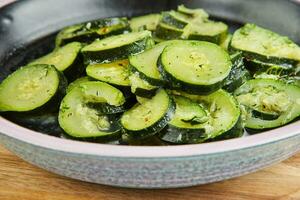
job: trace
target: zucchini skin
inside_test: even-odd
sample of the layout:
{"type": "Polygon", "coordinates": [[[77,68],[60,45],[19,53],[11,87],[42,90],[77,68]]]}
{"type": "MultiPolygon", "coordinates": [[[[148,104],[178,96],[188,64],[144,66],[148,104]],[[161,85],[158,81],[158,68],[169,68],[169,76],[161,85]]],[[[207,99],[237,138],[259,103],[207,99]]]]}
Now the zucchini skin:
{"type": "Polygon", "coordinates": [[[158,68],[164,80],[166,80],[167,84],[168,87],[172,89],[177,90],[184,91],[190,94],[199,94],[201,95],[206,94],[210,94],[216,91],[221,88],[224,84],[226,80],[226,78],[214,84],[205,86],[197,85],[192,84],[184,82],[173,77],[171,74],[164,70],[163,64],[162,64],[161,60],[161,56],[160,56],[157,63],[158,63],[158,68]]]}
{"type": "Polygon", "coordinates": [[[133,54],[139,53],[143,51],[147,48],[148,44],[148,38],[144,38],[144,39],[138,41],[131,44],[126,45],[119,47],[111,49],[99,51],[82,51],[82,52],[84,59],[84,64],[86,65],[98,63],[102,63],[115,61],[121,59],[127,59],[127,57],[133,54]]]}
{"type": "Polygon", "coordinates": [[[153,97],[158,89],[159,88],[151,89],[153,90],[148,90],[141,88],[136,88],[134,94],[141,97],[149,98],[153,97]]]}
{"type": "Polygon", "coordinates": [[[183,21],[175,18],[175,17],[170,14],[170,12],[163,12],[162,15],[162,22],[170,25],[175,27],[179,29],[183,29],[188,23],[188,22],[183,21]]]}
{"type": "Polygon", "coordinates": [[[289,64],[275,65],[271,63],[267,63],[256,60],[251,60],[245,59],[245,65],[250,72],[255,73],[267,72],[268,74],[285,75],[289,75],[293,73],[294,73],[296,68],[289,64]]]}
{"type": "Polygon", "coordinates": [[[175,27],[174,26],[172,30],[171,28],[165,26],[164,24],[159,23],[154,34],[154,36],[160,39],[165,40],[180,39],[182,34],[183,34],[183,30],[182,29],[178,29],[175,27]]]}
{"type": "Polygon", "coordinates": [[[166,84],[166,82],[164,80],[156,79],[150,77],[146,75],[142,72],[136,69],[133,65],[129,64],[129,69],[131,72],[132,73],[138,73],[139,77],[144,80],[148,82],[150,84],[154,86],[165,86],[166,84]]]}
{"type": "Polygon", "coordinates": [[[142,130],[135,131],[126,129],[127,128],[122,127],[124,133],[128,134],[132,139],[143,139],[154,135],[161,131],[168,123],[170,121],[174,114],[175,113],[176,105],[173,99],[169,96],[169,107],[167,111],[164,116],[161,117],[156,123],[152,124],[153,125],[142,130]]]}

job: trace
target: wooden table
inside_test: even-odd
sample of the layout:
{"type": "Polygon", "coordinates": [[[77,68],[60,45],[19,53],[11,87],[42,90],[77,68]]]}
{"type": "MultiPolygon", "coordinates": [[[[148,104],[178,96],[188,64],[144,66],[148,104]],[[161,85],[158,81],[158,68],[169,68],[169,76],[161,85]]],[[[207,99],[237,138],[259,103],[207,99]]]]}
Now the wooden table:
{"type": "Polygon", "coordinates": [[[90,199],[94,200],[98,199],[121,200],[169,200],[167,199],[193,200],[205,199],[214,200],[300,200],[300,154],[297,155],[279,164],[256,173],[237,178],[230,180],[212,184],[193,187],[180,189],[154,190],[146,190],[126,189],[87,183],[74,180],[50,173],[29,164],[12,154],[0,146],[0,200],[81,200],[90,199]]]}

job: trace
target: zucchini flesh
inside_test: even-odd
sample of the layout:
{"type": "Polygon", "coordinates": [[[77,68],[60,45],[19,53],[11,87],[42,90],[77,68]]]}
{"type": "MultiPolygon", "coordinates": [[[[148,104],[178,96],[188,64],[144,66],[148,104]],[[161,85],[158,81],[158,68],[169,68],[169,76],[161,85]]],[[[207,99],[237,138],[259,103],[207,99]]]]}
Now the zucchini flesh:
{"type": "Polygon", "coordinates": [[[189,29],[188,39],[193,40],[198,40],[211,42],[216,44],[220,44],[225,40],[227,35],[228,27],[227,25],[221,22],[207,21],[206,22],[198,23],[191,24],[190,31],[189,29]]]}
{"type": "Polygon", "coordinates": [[[193,9],[187,8],[183,5],[179,5],[177,8],[177,11],[186,15],[189,15],[193,17],[202,17],[203,19],[207,19],[209,16],[207,12],[206,12],[202,9],[193,9]]]}
{"type": "Polygon", "coordinates": [[[227,139],[242,136],[243,132],[243,127],[242,127],[240,118],[241,116],[241,112],[238,104],[236,100],[228,93],[223,90],[219,90],[211,94],[203,96],[197,95],[192,95],[185,93],[181,93],[181,94],[202,105],[208,113],[208,120],[204,123],[197,125],[200,130],[201,126],[205,131],[204,134],[197,134],[202,137],[197,138],[199,139],[194,138],[190,143],[200,143],[206,141],[219,140],[220,138],[227,139]]]}
{"type": "Polygon", "coordinates": [[[121,120],[121,124],[125,132],[132,137],[137,138],[145,138],[154,135],[163,129],[167,124],[170,120],[173,114],[175,109],[175,105],[170,97],[165,90],[162,89],[157,92],[155,96],[150,99],[142,104],[137,104],[127,111],[122,114],[121,120]]]}
{"type": "Polygon", "coordinates": [[[179,12],[173,11],[174,10],[167,12],[163,12],[162,15],[162,22],[174,27],[179,28],[177,29],[182,29],[188,24],[191,19],[192,18],[188,16],[179,12]]]}
{"type": "Polygon", "coordinates": [[[230,46],[233,50],[238,50],[242,51],[247,60],[251,60],[255,59],[263,62],[275,64],[279,65],[284,64],[288,64],[293,65],[297,64],[300,60],[300,49],[298,45],[294,43],[286,37],[280,36],[280,35],[266,29],[260,27],[253,24],[247,24],[238,30],[234,33],[231,41],[230,46]]]}
{"type": "Polygon", "coordinates": [[[86,71],[87,75],[92,78],[98,80],[112,84],[118,86],[122,86],[129,87],[130,85],[128,69],[128,60],[120,60],[113,62],[109,63],[95,64],[87,66],[86,71]]]}
{"type": "Polygon", "coordinates": [[[158,24],[161,18],[161,15],[159,14],[150,14],[148,15],[140,16],[132,18],[130,21],[130,26],[132,30],[132,31],[136,32],[141,30],[145,28],[147,30],[151,31],[155,31],[158,24]]]}
{"type": "Polygon", "coordinates": [[[158,69],[157,64],[158,59],[164,48],[168,45],[180,42],[179,40],[172,40],[170,41],[162,42],[158,44],[152,48],[145,51],[139,54],[135,55],[129,57],[129,60],[131,71],[136,72],[138,72],[139,76],[146,81],[153,85],[159,86],[164,85],[164,81],[158,69]]]}
{"type": "Polygon", "coordinates": [[[176,103],[176,108],[174,116],[165,129],[159,135],[162,140],[167,142],[176,143],[193,143],[201,138],[205,137],[205,130],[202,124],[206,122],[208,118],[206,111],[198,103],[194,102],[189,99],[185,97],[179,96],[173,96],[176,103]]]}
{"type": "Polygon", "coordinates": [[[111,135],[119,134],[120,128],[117,123],[115,115],[111,115],[117,110],[119,111],[119,107],[125,103],[125,99],[122,93],[117,89],[105,83],[96,81],[82,83],[77,87],[71,90],[64,98],[61,104],[59,114],[59,123],[63,130],[72,137],[79,138],[102,137],[113,136],[111,135]]]}
{"type": "Polygon", "coordinates": [[[127,59],[128,56],[139,53],[143,51],[148,48],[149,40],[151,40],[151,31],[143,31],[141,32],[136,32],[108,37],[104,39],[95,41],[89,45],[85,46],[81,51],[84,57],[85,64],[105,63],[110,62],[121,59],[127,59]]]}
{"type": "Polygon", "coordinates": [[[300,88],[294,85],[288,84],[284,82],[278,80],[266,79],[254,79],[248,81],[235,91],[234,95],[241,105],[249,108],[247,115],[245,127],[250,129],[254,129],[259,130],[268,129],[278,127],[284,125],[288,123],[299,116],[300,116],[300,88]],[[259,117],[256,113],[253,113],[253,110],[260,113],[259,117]]]}
{"type": "Polygon", "coordinates": [[[129,24],[127,18],[106,18],[104,19],[96,20],[67,27],[58,33],[57,37],[56,38],[56,46],[58,47],[74,41],[85,43],[90,43],[94,41],[94,40],[98,38],[102,38],[106,36],[114,35],[123,33],[124,32],[129,31],[129,24]]]}
{"type": "Polygon", "coordinates": [[[81,76],[84,71],[84,67],[80,57],[79,54],[81,47],[82,49],[82,44],[78,42],[72,42],[60,48],[55,49],[54,51],[42,57],[37,59],[30,63],[29,64],[29,65],[42,64],[54,65],[57,69],[58,70],[63,72],[68,79],[72,80],[76,78],[81,76]]]}
{"type": "Polygon", "coordinates": [[[131,92],[136,95],[139,96],[150,98],[151,97],[154,95],[158,87],[156,86],[151,85],[151,84],[144,80],[139,76],[139,73],[135,72],[136,73],[132,73],[129,77],[131,88],[131,92]]]}
{"type": "Polygon", "coordinates": [[[165,40],[180,39],[182,34],[183,34],[183,29],[180,29],[175,27],[162,22],[161,21],[158,25],[156,30],[154,34],[154,37],[159,39],[161,40],[165,40]]]}
{"type": "Polygon", "coordinates": [[[62,74],[56,70],[54,66],[50,65],[38,64],[40,65],[30,65],[20,68],[16,71],[7,77],[0,85],[0,112],[6,111],[23,112],[30,111],[32,112],[50,108],[55,109],[62,96],[65,92],[66,85],[66,81],[62,74]]]}
{"type": "Polygon", "coordinates": [[[180,43],[167,46],[162,53],[159,62],[160,69],[164,78],[172,88],[181,90],[196,94],[207,94],[215,91],[222,87],[224,81],[229,74],[231,69],[231,62],[228,53],[218,46],[212,43],[201,41],[184,41],[180,43]]]}
{"type": "Polygon", "coordinates": [[[86,76],[84,77],[82,77],[77,79],[69,84],[66,90],[66,93],[70,92],[71,90],[77,87],[82,83],[92,81],[92,79],[90,77],[86,76]]]}

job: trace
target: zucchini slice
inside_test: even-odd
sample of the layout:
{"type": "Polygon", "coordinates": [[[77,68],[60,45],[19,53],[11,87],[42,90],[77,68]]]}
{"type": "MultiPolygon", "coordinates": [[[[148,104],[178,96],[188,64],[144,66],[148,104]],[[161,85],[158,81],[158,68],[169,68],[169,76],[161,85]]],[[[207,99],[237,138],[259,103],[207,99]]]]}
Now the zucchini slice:
{"type": "Polygon", "coordinates": [[[119,34],[130,30],[129,24],[127,18],[104,18],[106,19],[101,19],[88,22],[71,26],[67,27],[58,33],[57,37],[56,38],[56,45],[57,47],[62,46],[68,43],[76,41],[78,42],[85,43],[90,43],[99,38],[103,38],[107,36],[119,34]]]}
{"type": "Polygon", "coordinates": [[[84,57],[85,64],[105,63],[110,62],[121,59],[127,59],[128,56],[139,53],[145,50],[148,46],[149,40],[151,40],[151,31],[143,31],[141,32],[136,32],[109,37],[101,40],[95,41],[89,45],[85,46],[81,51],[84,57]]]}
{"type": "Polygon", "coordinates": [[[113,85],[126,87],[130,87],[129,75],[128,70],[128,60],[121,60],[109,63],[95,64],[87,66],[86,71],[87,75],[92,78],[98,80],[105,82],[106,82],[113,85]]]}
{"type": "Polygon", "coordinates": [[[209,120],[206,112],[201,105],[185,97],[181,96],[173,95],[176,104],[176,108],[174,116],[167,126],[159,135],[162,140],[167,142],[180,144],[183,143],[195,143],[205,135],[205,130],[202,124],[209,120]]]}
{"type": "Polygon", "coordinates": [[[158,24],[161,18],[161,15],[159,14],[147,14],[149,15],[140,16],[132,18],[129,23],[130,23],[130,28],[131,26],[132,31],[137,32],[144,29],[151,31],[155,31],[158,24]]]}
{"type": "Polygon", "coordinates": [[[208,22],[196,23],[190,24],[190,27],[188,39],[191,40],[195,40],[206,41],[211,42],[217,44],[221,44],[226,38],[228,30],[228,26],[225,24],[221,22],[207,21],[208,22]]]}
{"type": "Polygon", "coordinates": [[[245,63],[245,65],[250,72],[253,73],[264,73],[277,75],[281,76],[284,75],[288,75],[294,73],[296,69],[294,66],[287,64],[283,64],[279,65],[270,63],[262,62],[258,60],[255,59],[251,60],[247,60],[246,58],[245,63]]]}
{"type": "Polygon", "coordinates": [[[240,118],[241,118],[241,112],[238,104],[234,97],[228,93],[221,89],[211,94],[203,96],[197,95],[192,95],[185,93],[181,93],[181,95],[185,96],[198,103],[201,104],[207,113],[208,119],[207,121],[201,124],[196,125],[198,129],[204,129],[204,134],[202,130],[202,132],[196,132],[197,134],[191,134],[191,140],[186,142],[193,143],[199,143],[207,141],[214,141],[216,140],[233,138],[242,136],[243,132],[243,129],[240,118]],[[199,138],[194,137],[198,134],[199,138]]]}
{"type": "Polygon", "coordinates": [[[233,50],[238,50],[242,51],[244,55],[247,60],[257,60],[262,62],[275,64],[278,65],[290,65],[295,66],[300,60],[300,47],[296,44],[286,37],[282,36],[271,31],[260,27],[253,24],[246,24],[245,26],[239,29],[234,33],[229,47],[233,50]]]}
{"type": "Polygon", "coordinates": [[[234,94],[239,103],[245,107],[250,108],[247,114],[247,117],[245,127],[250,129],[259,130],[268,129],[278,127],[286,124],[290,122],[296,118],[300,116],[300,88],[294,85],[288,84],[284,82],[278,80],[266,79],[254,79],[248,81],[235,91],[234,94]],[[252,111],[256,111],[253,113],[252,111]],[[257,114],[259,111],[259,115],[257,114]]]}
{"type": "Polygon", "coordinates": [[[72,89],[64,98],[61,104],[58,118],[60,126],[66,133],[75,138],[105,137],[107,136],[111,137],[112,135],[119,134],[120,128],[117,122],[118,121],[116,115],[111,115],[118,112],[123,112],[122,106],[124,105],[125,99],[121,91],[105,83],[97,81],[83,82],[77,87],[72,89]]]}
{"type": "Polygon", "coordinates": [[[38,112],[46,110],[56,110],[62,97],[65,93],[65,89],[67,85],[67,82],[64,76],[59,72],[58,72],[54,66],[50,65],[38,64],[40,65],[30,65],[20,68],[16,71],[7,77],[0,85],[0,112],[6,111],[21,112],[38,112]]]}
{"type": "Polygon", "coordinates": [[[132,72],[138,72],[139,76],[151,84],[157,86],[163,86],[165,83],[158,69],[157,64],[158,59],[164,48],[168,45],[180,42],[180,40],[170,40],[172,41],[160,42],[162,43],[156,45],[152,48],[145,51],[139,54],[135,55],[129,57],[130,68],[132,72]]]}
{"type": "Polygon", "coordinates": [[[175,105],[172,99],[165,90],[161,89],[156,94],[156,95],[149,100],[142,104],[138,104],[134,105],[131,109],[123,113],[120,121],[124,131],[132,137],[137,138],[145,138],[154,135],[163,129],[168,123],[173,115],[175,109],[175,105]]]}
{"type": "Polygon", "coordinates": [[[161,21],[166,24],[170,25],[179,29],[183,29],[189,22],[192,18],[189,16],[179,12],[172,10],[173,11],[163,12],[162,15],[162,19],[161,21]]]}
{"type": "Polygon", "coordinates": [[[220,46],[226,50],[228,50],[229,45],[232,38],[232,34],[228,33],[230,34],[227,34],[226,38],[220,43],[220,46]]]}
{"type": "Polygon", "coordinates": [[[177,11],[183,14],[188,15],[195,18],[198,17],[202,17],[204,19],[208,19],[209,16],[207,12],[206,12],[202,9],[193,9],[187,8],[183,5],[180,5],[177,7],[177,11]]]}
{"type": "Polygon", "coordinates": [[[55,49],[54,51],[42,57],[37,59],[30,63],[29,64],[29,65],[42,64],[54,65],[57,69],[58,70],[64,73],[68,80],[73,80],[79,77],[83,74],[84,70],[84,68],[81,57],[79,55],[80,49],[82,48],[82,44],[78,42],[72,42],[60,48],[55,49]]]}
{"type": "Polygon", "coordinates": [[[162,22],[161,21],[158,25],[156,30],[154,34],[154,37],[161,40],[165,40],[180,39],[182,34],[183,34],[183,29],[180,29],[175,27],[162,22]]]}
{"type": "Polygon", "coordinates": [[[157,86],[152,85],[146,81],[142,79],[139,75],[139,73],[135,72],[136,73],[132,73],[129,77],[131,88],[131,92],[136,95],[139,96],[149,98],[151,98],[155,93],[158,88],[157,86]]]}
{"type": "Polygon", "coordinates": [[[93,81],[93,79],[87,76],[85,76],[80,78],[79,78],[69,84],[66,90],[66,93],[70,92],[72,89],[77,87],[82,83],[86,82],[93,81]]]}
{"type": "Polygon", "coordinates": [[[237,52],[236,54],[230,55],[232,63],[233,63],[232,68],[227,78],[224,83],[223,89],[224,89],[229,92],[232,92],[240,86],[245,82],[250,79],[250,74],[246,68],[245,68],[243,59],[242,54],[241,52],[237,52]]]}
{"type": "Polygon", "coordinates": [[[188,92],[194,94],[208,94],[220,89],[223,85],[223,83],[229,74],[231,69],[231,62],[228,53],[219,46],[212,43],[201,41],[184,41],[177,44],[169,45],[164,49],[158,62],[159,64],[159,68],[164,78],[168,83],[170,87],[176,89],[188,92]]]}

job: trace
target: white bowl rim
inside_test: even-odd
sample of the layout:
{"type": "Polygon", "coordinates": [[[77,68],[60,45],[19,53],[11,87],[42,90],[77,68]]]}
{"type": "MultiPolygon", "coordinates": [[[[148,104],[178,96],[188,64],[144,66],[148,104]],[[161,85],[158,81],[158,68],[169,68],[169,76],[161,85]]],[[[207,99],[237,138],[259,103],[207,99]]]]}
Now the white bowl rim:
{"type": "Polygon", "coordinates": [[[0,133],[26,143],[48,149],[70,153],[86,155],[91,155],[103,157],[113,157],[136,158],[153,158],[176,157],[198,156],[202,155],[220,153],[254,147],[271,143],[286,139],[300,134],[300,121],[295,122],[288,125],[258,134],[244,137],[221,141],[208,143],[170,146],[133,146],[117,145],[105,144],[91,143],[64,139],[44,134],[22,127],[0,116],[0,133]]]}

